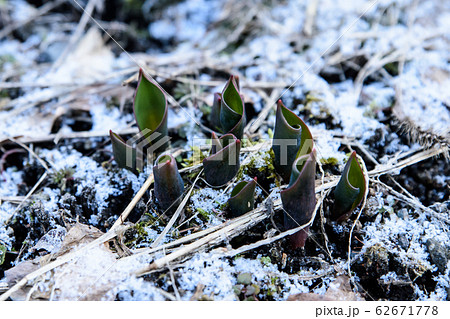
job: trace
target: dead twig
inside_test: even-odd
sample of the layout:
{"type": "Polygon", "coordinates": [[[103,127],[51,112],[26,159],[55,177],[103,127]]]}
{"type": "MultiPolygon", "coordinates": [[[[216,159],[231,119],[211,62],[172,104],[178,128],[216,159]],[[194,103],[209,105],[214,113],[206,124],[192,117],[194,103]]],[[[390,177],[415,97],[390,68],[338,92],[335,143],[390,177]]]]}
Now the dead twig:
{"type": "Polygon", "coordinates": [[[319,0],[313,0],[308,4],[306,12],[306,16],[304,25],[303,32],[306,37],[311,37],[313,29],[315,18],[316,17],[319,0]]]}
{"type": "MultiPolygon", "coordinates": [[[[125,258],[131,258],[141,254],[153,253],[163,248],[174,247],[183,243],[199,238],[190,244],[179,248],[163,258],[158,259],[148,266],[135,272],[136,275],[142,275],[146,273],[166,267],[167,264],[179,258],[187,257],[190,254],[204,250],[208,247],[222,243],[226,239],[235,236],[239,234],[270,216],[265,205],[260,205],[259,207],[239,217],[207,230],[196,233],[171,243],[159,246],[153,249],[146,249],[132,256],[125,258]]],[[[115,237],[120,233],[124,231],[120,225],[128,214],[124,214],[125,212],[129,213],[139,199],[135,196],[133,200],[111,229],[104,235],[76,251],[62,256],[53,262],[31,273],[26,276],[2,295],[0,296],[0,300],[5,300],[30,281],[35,279],[49,271],[71,260],[83,251],[108,241],[115,237]]],[[[378,166],[373,170],[367,173],[368,176],[377,176],[390,173],[440,154],[444,151],[441,149],[432,149],[417,153],[397,163],[388,162],[388,164],[378,166]]],[[[294,233],[302,229],[309,224],[306,224],[278,235],[269,239],[252,244],[253,246],[242,247],[237,250],[229,251],[228,255],[237,251],[243,251],[275,241],[283,237],[294,233]]],[[[338,177],[334,175],[329,182],[323,183],[316,188],[316,193],[321,192],[335,186],[338,181],[338,177]]],[[[143,194],[151,183],[153,176],[149,177],[139,192],[143,194]]],[[[274,209],[281,210],[281,200],[274,201],[274,209]]],[[[403,196],[409,200],[412,200],[399,192],[396,196],[403,196]]],[[[318,205],[324,199],[321,195],[318,205]]],[[[314,215],[316,213],[318,206],[316,206],[314,215]]]]}
{"type": "Polygon", "coordinates": [[[20,28],[37,19],[37,18],[46,14],[64,2],[66,1],[64,0],[57,0],[53,1],[44,3],[41,7],[39,7],[35,13],[31,15],[27,18],[23,20],[15,22],[15,23],[8,25],[0,31],[0,39],[8,35],[19,28],[20,28]]]}
{"type": "MultiPolygon", "coordinates": [[[[24,137],[6,138],[0,141],[0,146],[8,144],[13,140],[14,143],[20,142],[21,144],[41,143],[58,141],[66,139],[77,139],[99,137],[109,137],[109,131],[95,131],[91,132],[88,131],[84,132],[76,132],[64,134],[49,134],[44,136],[36,137],[24,137]]],[[[130,128],[124,129],[118,132],[119,135],[125,135],[134,134],[138,133],[138,128],[132,127],[134,128],[130,128]]]]}
{"type": "Polygon", "coordinates": [[[371,183],[375,183],[380,185],[393,195],[395,196],[412,207],[421,209],[424,213],[426,213],[430,216],[444,222],[448,224],[450,224],[450,219],[437,212],[430,208],[423,205],[418,199],[407,196],[399,192],[398,192],[391,187],[375,178],[371,178],[370,181],[371,183]]]}
{"type": "Polygon", "coordinates": [[[139,201],[150,186],[153,183],[154,179],[153,173],[150,173],[150,174],[145,182],[138,192],[136,194],[132,200],[125,209],[113,225],[110,230],[110,231],[115,230],[118,226],[122,225],[125,220],[139,201]]]}
{"type": "Polygon", "coordinates": [[[425,160],[439,155],[448,152],[448,147],[440,147],[438,148],[433,148],[419,152],[399,162],[389,161],[386,164],[378,165],[374,169],[369,172],[369,176],[374,176],[386,174],[393,172],[399,171],[404,168],[425,160]]]}
{"type": "MultiPolygon", "coordinates": [[[[153,263],[146,267],[137,271],[136,275],[140,276],[145,274],[148,272],[165,267],[167,263],[189,254],[203,249],[208,246],[220,243],[226,238],[233,237],[252,226],[267,218],[269,214],[264,204],[259,207],[245,214],[230,221],[230,223],[224,223],[221,228],[203,237],[192,243],[182,247],[168,255],[154,261],[153,263]]],[[[279,208],[281,205],[281,201],[277,202],[279,208]]]]}
{"type": "MultiPolygon", "coordinates": [[[[62,53],[54,63],[50,69],[50,72],[52,72],[60,66],[61,66],[69,54],[71,52],[72,52],[76,44],[79,40],[83,34],[85,28],[87,24],[90,19],[93,12],[99,0],[89,0],[87,4],[85,9],[83,9],[83,13],[75,31],[72,35],[67,45],[62,53]]],[[[75,3],[79,6],[78,2],[75,3]]]]}
{"type": "Polygon", "coordinates": [[[313,214],[310,220],[306,223],[297,227],[283,232],[276,236],[265,239],[251,244],[245,245],[233,250],[223,252],[221,255],[229,257],[257,248],[261,246],[270,244],[283,238],[290,235],[294,234],[312,224],[316,215],[317,211],[322,204],[324,198],[320,197],[316,204],[313,214]]]}
{"type": "Polygon", "coordinates": [[[167,268],[168,268],[171,280],[172,286],[174,290],[176,298],[176,300],[180,301],[181,300],[181,296],[180,295],[177,287],[176,286],[175,278],[173,269],[172,268],[168,262],[167,264],[167,268]]]}
{"type": "Polygon", "coordinates": [[[191,194],[201,174],[201,171],[197,176],[192,185],[175,212],[168,223],[164,229],[161,233],[152,244],[150,248],[154,248],[157,247],[164,238],[169,230],[171,229],[180,215],[190,197],[191,194]]]}
{"type": "Polygon", "coordinates": [[[105,234],[86,245],[73,252],[64,255],[58,258],[54,261],[48,264],[43,266],[35,271],[29,274],[24,277],[7,291],[0,296],[0,301],[5,301],[13,294],[24,286],[30,281],[34,280],[49,271],[57,267],[66,263],[80,255],[84,251],[106,242],[114,238],[120,233],[124,231],[121,227],[117,227],[114,229],[109,231],[105,234]]]}

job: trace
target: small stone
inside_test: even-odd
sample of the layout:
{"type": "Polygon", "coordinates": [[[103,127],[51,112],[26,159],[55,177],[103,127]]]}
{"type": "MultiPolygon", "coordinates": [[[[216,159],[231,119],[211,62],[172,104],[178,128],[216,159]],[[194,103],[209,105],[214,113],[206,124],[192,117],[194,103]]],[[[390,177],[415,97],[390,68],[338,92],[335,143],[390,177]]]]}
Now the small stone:
{"type": "Polygon", "coordinates": [[[233,288],[232,288],[235,295],[238,296],[241,294],[242,286],[243,285],[234,285],[233,288]]]}
{"type": "Polygon", "coordinates": [[[410,244],[408,238],[407,240],[407,235],[404,233],[400,234],[399,233],[398,239],[398,243],[401,248],[405,250],[407,250],[410,244]]]}
{"type": "Polygon", "coordinates": [[[245,295],[248,296],[253,295],[255,292],[256,291],[254,286],[252,285],[248,285],[250,286],[246,286],[246,288],[245,295]]]}
{"type": "Polygon", "coordinates": [[[435,264],[438,268],[439,272],[444,273],[445,273],[447,265],[448,259],[446,252],[446,248],[434,239],[429,238],[426,242],[425,246],[426,244],[432,263],[435,264]]]}
{"type": "Polygon", "coordinates": [[[404,208],[402,209],[401,209],[396,212],[398,217],[401,219],[403,219],[407,220],[409,216],[408,211],[408,210],[404,208]]]}
{"type": "Polygon", "coordinates": [[[37,56],[36,61],[38,64],[43,63],[48,63],[52,62],[52,58],[48,52],[42,52],[37,56]]]}
{"type": "Polygon", "coordinates": [[[255,295],[259,294],[260,290],[259,286],[254,284],[252,285],[250,285],[246,286],[245,296],[255,295]]]}
{"type": "Polygon", "coordinates": [[[252,280],[252,275],[249,273],[240,273],[237,277],[237,283],[240,284],[246,285],[250,285],[252,280]]]}

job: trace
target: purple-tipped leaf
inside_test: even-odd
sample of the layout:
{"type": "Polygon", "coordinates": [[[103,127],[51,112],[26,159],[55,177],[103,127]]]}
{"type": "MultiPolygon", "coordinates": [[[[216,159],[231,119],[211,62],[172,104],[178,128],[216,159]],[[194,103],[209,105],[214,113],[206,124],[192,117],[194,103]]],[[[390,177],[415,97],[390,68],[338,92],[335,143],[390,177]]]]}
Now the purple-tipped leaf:
{"type": "Polygon", "coordinates": [[[230,181],[238,172],[240,166],[239,157],[241,143],[233,134],[225,134],[219,139],[213,131],[212,136],[212,144],[210,154],[208,157],[203,160],[203,164],[206,182],[213,186],[220,186],[230,181]]]}
{"type": "MultiPolygon", "coordinates": [[[[316,202],[315,193],[315,173],[316,169],[315,156],[315,151],[313,151],[308,155],[304,155],[299,157],[294,161],[289,186],[285,190],[281,191],[281,198],[284,210],[284,226],[286,230],[298,227],[309,222],[313,214],[316,202]]],[[[290,236],[292,246],[295,248],[304,247],[309,227],[308,227],[290,236]]]]}
{"type": "Polygon", "coordinates": [[[184,183],[179,173],[175,159],[170,155],[161,154],[157,159],[153,168],[154,180],[154,192],[157,200],[162,209],[176,209],[177,205],[181,200],[182,195],[184,191],[184,183]]]}
{"type": "Polygon", "coordinates": [[[141,68],[139,74],[139,79],[134,98],[134,112],[137,124],[141,132],[148,140],[150,144],[155,146],[160,151],[164,150],[168,145],[168,134],[167,119],[168,107],[165,94],[162,88],[155,82],[147,77],[141,68]]]}
{"type": "Polygon", "coordinates": [[[311,132],[305,123],[294,113],[283,105],[282,101],[280,99],[277,104],[276,120],[274,132],[272,149],[273,149],[275,157],[274,164],[276,171],[282,176],[285,181],[289,180],[291,175],[292,165],[296,158],[303,155],[309,154],[313,148],[313,140],[311,132]]]}
{"type": "Polygon", "coordinates": [[[332,219],[339,221],[342,221],[349,217],[351,213],[361,202],[364,196],[366,189],[366,183],[364,175],[356,157],[356,152],[353,151],[348,160],[345,166],[340,179],[335,189],[334,194],[335,200],[332,212],[332,219]]]}
{"type": "Polygon", "coordinates": [[[221,105],[220,110],[220,121],[223,131],[235,135],[238,139],[242,139],[244,128],[246,124],[245,111],[245,105],[242,96],[240,95],[238,85],[234,76],[231,76],[224,89],[222,93],[221,105]]]}
{"type": "Polygon", "coordinates": [[[242,215],[246,213],[254,208],[254,195],[256,184],[256,178],[249,181],[242,181],[235,186],[231,193],[231,196],[228,201],[229,208],[232,217],[237,217],[242,215]]]}

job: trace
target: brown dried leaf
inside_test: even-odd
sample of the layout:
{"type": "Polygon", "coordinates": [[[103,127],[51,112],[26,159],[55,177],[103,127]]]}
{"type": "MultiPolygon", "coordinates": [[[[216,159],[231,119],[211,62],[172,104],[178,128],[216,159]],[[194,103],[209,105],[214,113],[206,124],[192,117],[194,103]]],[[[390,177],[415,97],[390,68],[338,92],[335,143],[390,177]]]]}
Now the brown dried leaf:
{"type": "Polygon", "coordinates": [[[303,293],[292,295],[288,297],[288,301],[353,301],[364,300],[359,293],[353,291],[350,284],[350,280],[348,276],[342,275],[337,277],[335,281],[329,287],[324,295],[321,295],[313,293],[303,293]]]}
{"type": "Polygon", "coordinates": [[[103,232],[92,226],[85,225],[80,223],[76,223],[68,232],[63,241],[61,248],[58,253],[54,255],[54,258],[61,256],[73,250],[81,244],[86,244],[98,238],[103,235],[103,232]]]}

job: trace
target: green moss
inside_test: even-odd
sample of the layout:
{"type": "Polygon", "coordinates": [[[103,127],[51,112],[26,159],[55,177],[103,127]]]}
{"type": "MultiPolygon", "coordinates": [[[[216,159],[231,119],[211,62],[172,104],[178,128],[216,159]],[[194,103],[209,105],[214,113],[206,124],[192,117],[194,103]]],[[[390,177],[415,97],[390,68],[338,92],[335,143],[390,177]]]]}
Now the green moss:
{"type": "Polygon", "coordinates": [[[267,256],[264,256],[260,258],[261,263],[266,266],[270,265],[271,263],[271,258],[267,256]]]}
{"type": "Polygon", "coordinates": [[[321,92],[311,92],[306,95],[304,102],[304,106],[300,112],[301,117],[305,120],[307,120],[312,124],[316,124],[324,123],[328,127],[335,127],[336,123],[334,117],[331,112],[325,101],[321,96],[321,92]]]}
{"type": "Polygon", "coordinates": [[[207,222],[209,220],[210,214],[211,213],[209,213],[205,210],[201,208],[197,208],[197,211],[201,217],[202,216],[207,222]]]}
{"type": "Polygon", "coordinates": [[[159,226],[161,221],[157,216],[149,213],[145,213],[137,223],[133,227],[128,230],[125,235],[126,239],[125,245],[130,248],[134,248],[140,243],[147,242],[151,242],[148,238],[148,228],[151,227],[159,226]]]}
{"type": "Polygon", "coordinates": [[[58,170],[50,175],[50,178],[53,183],[57,184],[59,188],[63,191],[66,189],[66,184],[67,180],[73,177],[74,172],[75,172],[73,168],[67,167],[59,170],[58,170]]]}
{"type": "Polygon", "coordinates": [[[0,244],[0,264],[1,266],[4,262],[7,249],[6,248],[4,245],[0,244]]]}
{"type": "Polygon", "coordinates": [[[266,286],[268,287],[263,292],[267,297],[271,297],[280,292],[281,290],[282,289],[278,286],[281,284],[280,281],[279,277],[270,277],[270,284],[269,282],[266,286]]]}
{"type": "Polygon", "coordinates": [[[140,237],[144,238],[148,236],[148,232],[145,229],[146,225],[142,223],[139,223],[134,226],[137,232],[137,235],[140,237]]]}
{"type": "Polygon", "coordinates": [[[202,151],[198,146],[193,146],[191,147],[192,153],[192,155],[186,158],[181,160],[181,166],[184,168],[194,166],[202,163],[203,159],[207,157],[208,156],[204,153],[202,151]]]}
{"type": "Polygon", "coordinates": [[[219,206],[218,205],[218,210],[222,210],[223,211],[228,206],[228,202],[221,203],[217,201],[215,201],[219,206]]]}
{"type": "Polygon", "coordinates": [[[5,98],[9,98],[9,94],[8,90],[0,90],[0,98],[7,99],[5,98]]]}
{"type": "Polygon", "coordinates": [[[335,166],[339,164],[338,158],[337,160],[335,157],[330,157],[328,158],[321,158],[320,161],[322,165],[330,165],[335,166]]]}
{"type": "Polygon", "coordinates": [[[248,297],[243,301],[256,301],[255,297],[251,296],[249,297],[248,297]]]}
{"type": "Polygon", "coordinates": [[[279,182],[276,177],[277,177],[274,165],[273,166],[274,158],[274,154],[272,149],[265,151],[260,151],[252,155],[252,157],[247,165],[241,165],[240,169],[237,174],[237,181],[244,179],[244,176],[257,177],[259,178],[262,177],[266,179],[274,179],[277,186],[279,186],[279,182]],[[265,163],[261,164],[261,159],[265,163]]]}
{"type": "Polygon", "coordinates": [[[252,142],[252,140],[247,138],[243,138],[241,139],[242,147],[243,148],[249,147],[252,146],[257,142],[252,142]]]}
{"type": "Polygon", "coordinates": [[[275,173],[275,169],[274,164],[273,166],[275,156],[273,150],[271,149],[267,152],[269,155],[270,156],[265,158],[266,165],[262,167],[259,168],[260,171],[269,172],[274,176],[276,175],[275,173]]]}
{"type": "Polygon", "coordinates": [[[394,211],[393,207],[390,207],[384,206],[380,208],[379,207],[378,213],[382,213],[380,214],[387,212],[392,213],[390,214],[394,213],[394,211]]]}
{"type": "Polygon", "coordinates": [[[305,103],[306,105],[313,102],[320,102],[324,100],[322,99],[321,98],[316,96],[311,93],[310,93],[306,95],[306,103],[305,103]]]}

